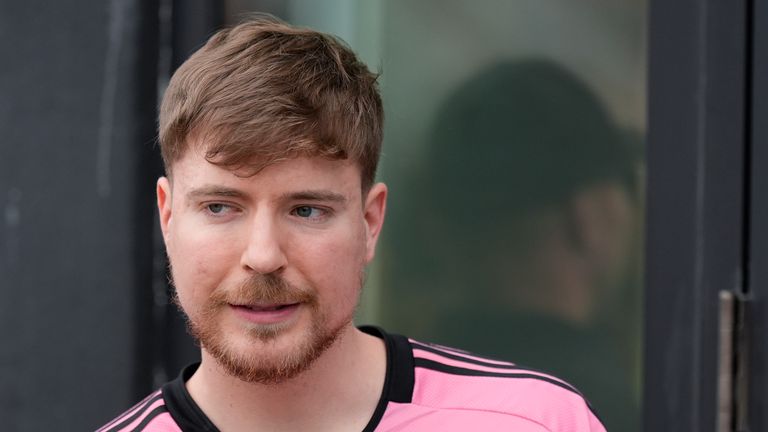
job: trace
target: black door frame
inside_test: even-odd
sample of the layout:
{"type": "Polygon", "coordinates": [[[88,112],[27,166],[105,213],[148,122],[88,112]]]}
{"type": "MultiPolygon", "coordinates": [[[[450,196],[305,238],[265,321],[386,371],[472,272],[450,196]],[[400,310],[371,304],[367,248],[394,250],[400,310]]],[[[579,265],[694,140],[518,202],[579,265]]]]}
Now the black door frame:
{"type": "Polygon", "coordinates": [[[750,323],[749,334],[750,358],[747,372],[749,389],[748,419],[751,431],[761,431],[768,430],[768,398],[766,394],[768,387],[768,298],[768,227],[768,0],[753,0],[750,49],[752,53],[750,65],[751,97],[750,133],[751,167],[750,198],[749,265],[748,281],[749,315],[750,323]]]}
{"type": "MultiPolygon", "coordinates": [[[[647,218],[645,317],[644,418],[646,431],[707,432],[716,430],[718,377],[719,295],[723,290],[738,294],[748,292],[748,257],[756,255],[750,249],[751,221],[751,186],[750,145],[752,105],[752,69],[752,0],[652,0],[650,4],[649,51],[648,199],[647,218]]],[[[754,417],[754,425],[765,421],[754,417]]]]}

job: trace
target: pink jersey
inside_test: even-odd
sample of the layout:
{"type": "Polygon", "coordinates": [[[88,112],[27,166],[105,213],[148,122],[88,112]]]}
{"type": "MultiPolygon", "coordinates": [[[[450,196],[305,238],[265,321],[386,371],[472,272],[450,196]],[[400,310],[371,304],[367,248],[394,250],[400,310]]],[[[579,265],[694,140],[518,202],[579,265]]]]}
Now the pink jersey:
{"type": "MultiPolygon", "coordinates": [[[[387,373],[381,397],[374,413],[364,431],[504,431],[527,432],[605,432],[604,428],[589,405],[579,392],[567,383],[553,376],[506,362],[479,357],[467,352],[441,346],[421,343],[398,335],[391,335],[376,327],[361,327],[363,331],[384,339],[387,349],[387,373]]],[[[219,431],[191,398],[184,383],[196,370],[197,364],[184,369],[181,375],[102,428],[97,432],[140,431],[163,432],[176,432],[219,431]]]]}

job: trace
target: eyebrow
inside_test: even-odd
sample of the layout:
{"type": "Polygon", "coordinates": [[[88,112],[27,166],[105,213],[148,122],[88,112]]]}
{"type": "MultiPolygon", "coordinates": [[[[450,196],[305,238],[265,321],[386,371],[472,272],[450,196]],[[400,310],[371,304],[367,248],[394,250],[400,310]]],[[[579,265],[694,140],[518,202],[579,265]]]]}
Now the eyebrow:
{"type": "Polygon", "coordinates": [[[347,203],[347,198],[343,195],[335,192],[324,190],[307,190],[303,191],[292,192],[281,195],[281,199],[289,201],[302,201],[325,202],[332,202],[342,204],[347,203]]]}
{"type": "MultiPolygon", "coordinates": [[[[347,199],[344,195],[334,192],[326,190],[303,190],[305,191],[289,192],[280,196],[280,200],[291,201],[331,202],[342,204],[346,203],[347,199]]],[[[243,199],[247,198],[245,193],[237,189],[214,185],[206,185],[189,191],[186,195],[187,199],[190,201],[204,197],[222,197],[239,198],[243,199]]]]}
{"type": "Polygon", "coordinates": [[[220,197],[245,198],[245,194],[241,191],[236,189],[214,185],[207,185],[193,189],[186,194],[186,198],[191,201],[203,197],[209,197],[213,196],[220,197]]]}

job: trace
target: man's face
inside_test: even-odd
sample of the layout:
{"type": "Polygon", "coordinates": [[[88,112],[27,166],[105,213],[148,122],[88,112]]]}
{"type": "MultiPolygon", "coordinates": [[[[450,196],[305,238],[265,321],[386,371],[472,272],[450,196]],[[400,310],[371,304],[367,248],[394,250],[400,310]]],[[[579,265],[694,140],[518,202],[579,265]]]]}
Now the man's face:
{"type": "Polygon", "coordinates": [[[173,165],[172,185],[165,177],[158,181],[158,204],[162,228],[179,303],[187,315],[191,329],[202,345],[229,373],[246,381],[268,383],[280,382],[303,371],[350,325],[361,289],[364,267],[372,258],[385,210],[386,186],[375,184],[364,197],[360,192],[360,170],[354,162],[304,157],[286,160],[267,167],[254,176],[246,177],[207,162],[199,151],[189,150],[185,156],[173,165]]]}

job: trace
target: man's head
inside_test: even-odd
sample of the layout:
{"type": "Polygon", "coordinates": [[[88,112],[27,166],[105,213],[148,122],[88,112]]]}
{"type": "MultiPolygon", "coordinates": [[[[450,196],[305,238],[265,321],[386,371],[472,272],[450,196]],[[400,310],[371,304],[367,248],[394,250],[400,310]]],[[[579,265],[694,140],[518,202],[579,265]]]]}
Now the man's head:
{"type": "Polygon", "coordinates": [[[440,245],[436,254],[444,254],[448,263],[443,268],[457,271],[448,275],[449,281],[455,281],[460,294],[469,282],[478,287],[472,293],[489,305],[507,304],[517,308],[550,307],[556,303],[566,303],[569,310],[579,309],[568,296],[605,300],[608,289],[616,292],[627,272],[636,222],[634,197],[637,189],[638,146],[633,146],[590,87],[571,71],[549,60],[532,58],[502,61],[483,68],[452,92],[438,111],[431,143],[426,157],[431,163],[424,171],[425,201],[431,208],[429,214],[441,213],[441,219],[429,223],[451,234],[449,245],[440,245]],[[449,262],[466,262],[467,251],[472,251],[479,264],[468,269],[449,262]],[[585,286],[583,290],[573,289],[577,285],[585,286]]]}
{"type": "Polygon", "coordinates": [[[268,18],[261,18],[218,33],[177,71],[164,97],[160,122],[161,146],[169,177],[159,179],[157,190],[160,219],[179,305],[187,316],[190,329],[208,355],[232,375],[249,382],[278,383],[301,373],[349,328],[362,284],[364,267],[372,258],[385,213],[386,186],[373,183],[381,140],[381,104],[374,77],[343,44],[326,35],[291,27],[268,18]]]}
{"type": "Polygon", "coordinates": [[[231,169],[245,168],[253,174],[271,163],[300,156],[317,156],[332,159],[351,159],[360,166],[363,190],[369,188],[374,180],[381,147],[383,113],[376,78],[345,44],[329,35],[290,26],[268,16],[260,16],[235,27],[218,32],[176,71],[165,93],[160,111],[159,136],[163,158],[168,174],[172,174],[174,165],[190,148],[193,141],[201,142],[207,161],[231,169]],[[199,140],[189,139],[198,135],[199,140]]]}

